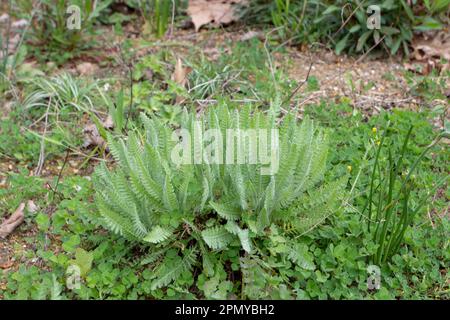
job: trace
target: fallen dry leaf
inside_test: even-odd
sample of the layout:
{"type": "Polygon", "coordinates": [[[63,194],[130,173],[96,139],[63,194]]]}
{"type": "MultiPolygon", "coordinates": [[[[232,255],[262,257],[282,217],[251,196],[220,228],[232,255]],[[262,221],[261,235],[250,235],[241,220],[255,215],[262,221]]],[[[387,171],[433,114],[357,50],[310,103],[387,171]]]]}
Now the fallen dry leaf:
{"type": "MultiPolygon", "coordinates": [[[[84,140],[83,147],[86,148],[90,146],[97,146],[101,148],[105,147],[106,146],[106,142],[100,134],[98,129],[96,125],[93,123],[89,123],[85,125],[83,129],[83,133],[85,138],[84,140]]],[[[109,114],[105,120],[101,122],[102,126],[106,129],[111,129],[115,126],[114,125],[113,119],[109,114]]],[[[108,148],[105,149],[108,150],[108,148]]]]}
{"type": "Polygon", "coordinates": [[[108,129],[112,129],[114,126],[114,124],[113,119],[111,115],[110,116],[109,114],[105,120],[102,124],[104,128],[108,129]]]}
{"type": "Polygon", "coordinates": [[[97,146],[101,148],[105,146],[106,142],[105,141],[100,134],[95,124],[90,123],[90,124],[85,125],[84,130],[83,128],[83,133],[85,137],[83,145],[84,149],[90,146],[97,146]]]}
{"type": "Polygon", "coordinates": [[[174,72],[172,75],[172,80],[178,84],[184,87],[186,84],[187,80],[187,76],[191,70],[191,68],[187,67],[183,67],[182,60],[178,57],[174,72]]]}
{"type": "MultiPolygon", "coordinates": [[[[171,78],[176,83],[183,87],[185,87],[187,83],[187,75],[193,70],[189,67],[184,67],[181,58],[178,57],[177,60],[174,71],[171,78]]],[[[183,97],[177,96],[176,98],[176,102],[177,104],[181,103],[184,99],[183,97]]]]}
{"type": "Polygon", "coordinates": [[[10,260],[8,260],[2,263],[0,260],[0,268],[3,269],[7,269],[11,268],[14,264],[14,262],[10,260]]]}
{"type": "Polygon", "coordinates": [[[412,44],[413,50],[412,58],[414,62],[413,65],[420,65],[420,70],[414,70],[422,74],[428,74],[433,68],[439,68],[443,70],[449,70],[450,52],[450,34],[447,32],[438,32],[432,35],[434,36],[426,37],[422,34],[422,38],[416,39],[415,38],[412,44]],[[441,61],[445,60],[448,62],[442,65],[441,61]]]}
{"type": "Polygon", "coordinates": [[[210,23],[216,26],[223,24],[228,24],[239,19],[236,10],[240,6],[244,6],[248,4],[248,0],[189,0],[187,12],[191,18],[197,32],[202,26],[210,23]]]}
{"type": "Polygon", "coordinates": [[[412,45],[414,50],[414,58],[418,60],[422,60],[432,58],[442,58],[450,61],[450,34],[443,32],[438,32],[433,38],[427,39],[423,39],[414,41],[412,45]]]}
{"type": "Polygon", "coordinates": [[[0,225],[0,238],[6,238],[9,234],[13,232],[15,228],[21,224],[24,220],[24,213],[25,203],[21,203],[14,213],[0,225]]]}

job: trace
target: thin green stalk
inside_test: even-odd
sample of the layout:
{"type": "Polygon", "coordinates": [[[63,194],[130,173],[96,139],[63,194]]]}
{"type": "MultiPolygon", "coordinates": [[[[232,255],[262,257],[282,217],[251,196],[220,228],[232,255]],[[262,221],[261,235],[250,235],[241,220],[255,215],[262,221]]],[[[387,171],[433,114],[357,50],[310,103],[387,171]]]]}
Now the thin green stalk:
{"type": "MultiPolygon", "coordinates": [[[[416,207],[412,213],[410,213],[408,218],[410,218],[402,225],[402,229],[399,232],[397,237],[392,246],[391,253],[391,255],[397,251],[400,246],[402,240],[407,228],[412,222],[413,218],[416,214],[424,205],[427,202],[428,196],[424,196],[423,198],[416,207]]],[[[428,194],[432,194],[448,180],[448,176],[446,176],[437,183],[436,184],[434,188],[428,194]]]]}
{"type": "Polygon", "coordinates": [[[410,193],[410,189],[405,192],[405,194],[403,200],[403,208],[399,222],[394,230],[391,234],[383,259],[383,263],[386,262],[387,258],[390,257],[390,249],[392,245],[393,242],[397,244],[397,241],[401,241],[399,230],[406,230],[407,227],[409,223],[408,214],[409,213],[408,208],[408,202],[410,193]]]}
{"type": "Polygon", "coordinates": [[[411,133],[413,129],[413,125],[411,125],[408,131],[404,141],[400,156],[398,162],[397,161],[396,171],[395,173],[397,174],[401,167],[406,149],[411,133]]]}
{"type": "Polygon", "coordinates": [[[446,135],[446,133],[440,133],[435,139],[421,154],[416,160],[413,164],[410,171],[409,171],[407,176],[402,184],[399,192],[401,192],[405,187],[407,182],[409,181],[412,174],[419,163],[429,150],[437,144],[440,140],[440,139],[446,135]]]}
{"type": "MultiPolygon", "coordinates": [[[[418,164],[430,149],[437,144],[440,140],[445,134],[446,133],[441,133],[443,134],[438,135],[434,141],[426,148],[416,160],[411,168],[411,170],[409,171],[407,176],[403,182],[397,195],[395,202],[396,202],[394,205],[398,202],[400,198],[400,193],[405,192],[405,188],[407,185],[413,172],[417,166],[418,164]]],[[[408,225],[404,226],[404,230],[406,230],[407,226],[408,225]]]]}
{"type": "MultiPolygon", "coordinates": [[[[389,158],[390,164],[395,167],[393,172],[391,172],[393,180],[393,189],[395,186],[395,182],[398,176],[398,173],[401,168],[402,163],[407,146],[413,127],[411,125],[404,140],[400,155],[397,164],[393,164],[391,152],[389,149],[389,158]]],[[[407,201],[410,193],[405,193],[406,204],[404,203],[402,214],[398,223],[393,222],[394,229],[397,224],[397,229],[401,226],[401,222],[406,219],[408,213],[407,206],[407,201]]],[[[388,217],[385,219],[391,221],[391,215],[395,221],[396,217],[393,212],[393,211],[400,197],[399,193],[395,199],[395,203],[388,202],[389,210],[385,213],[388,217]]],[[[379,257],[379,259],[383,259],[385,261],[389,252],[389,248],[391,245],[392,241],[395,237],[396,234],[395,231],[389,233],[389,240],[384,257],[379,257]]],[[[388,222],[385,226],[385,230],[383,239],[383,243],[387,236],[388,228],[388,222]]],[[[383,256],[383,252],[384,248],[382,248],[381,255],[383,256]]]]}
{"type": "Polygon", "coordinates": [[[378,176],[380,180],[379,184],[380,190],[378,196],[378,201],[376,207],[377,209],[375,221],[377,223],[374,236],[375,242],[378,243],[379,241],[379,232],[380,226],[383,220],[381,218],[381,214],[383,206],[383,200],[385,193],[385,185],[381,179],[382,175],[381,173],[381,169],[378,165],[378,176]]]}
{"type": "Polygon", "coordinates": [[[390,122],[387,123],[387,124],[384,132],[381,139],[380,144],[378,147],[375,159],[374,167],[372,172],[371,179],[371,184],[369,193],[369,197],[368,201],[369,205],[368,210],[369,210],[368,215],[368,230],[370,233],[370,228],[372,213],[372,207],[373,189],[373,185],[374,183],[376,170],[378,165],[380,152],[384,142],[384,140],[388,130],[390,122]]]}
{"type": "Polygon", "coordinates": [[[388,229],[391,219],[393,212],[393,207],[394,209],[392,198],[393,200],[393,195],[395,183],[396,178],[394,174],[395,172],[391,149],[388,149],[389,169],[389,184],[387,201],[387,205],[384,209],[385,212],[383,226],[380,238],[380,242],[377,254],[377,261],[379,265],[381,263],[382,255],[384,248],[384,244],[386,240],[388,229]]]}
{"type": "Polygon", "coordinates": [[[301,28],[305,14],[307,5],[308,4],[308,0],[304,0],[301,14],[298,25],[298,28],[301,28]]]}
{"type": "MultiPolygon", "coordinates": [[[[402,168],[402,164],[413,127],[411,126],[405,138],[400,155],[396,163],[394,161],[392,155],[392,150],[388,148],[388,174],[389,176],[387,196],[385,200],[386,205],[383,206],[385,192],[378,160],[376,161],[372,175],[373,179],[376,177],[374,173],[377,169],[382,186],[378,197],[376,222],[378,223],[374,236],[374,240],[379,246],[373,260],[378,264],[385,263],[399,249],[406,230],[411,224],[415,215],[425,203],[427,197],[426,196],[413,211],[408,207],[411,191],[411,185],[410,181],[413,173],[420,162],[430,149],[437,144],[442,137],[447,133],[441,133],[420,155],[415,161],[412,166],[397,192],[394,193],[396,183],[402,168]],[[398,202],[402,201],[401,210],[397,216],[398,202]]],[[[372,179],[371,184],[371,190],[370,201],[374,192],[373,188],[374,182],[372,179]]]]}

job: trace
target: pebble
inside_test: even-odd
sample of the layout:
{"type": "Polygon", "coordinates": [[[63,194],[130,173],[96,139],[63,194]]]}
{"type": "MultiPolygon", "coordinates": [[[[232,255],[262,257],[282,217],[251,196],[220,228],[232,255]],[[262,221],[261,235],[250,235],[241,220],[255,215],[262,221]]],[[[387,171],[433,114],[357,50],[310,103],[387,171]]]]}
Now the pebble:
{"type": "Polygon", "coordinates": [[[12,23],[11,26],[14,29],[20,29],[25,28],[29,24],[27,20],[23,19],[19,19],[21,20],[18,20],[12,23]]]}
{"type": "Polygon", "coordinates": [[[77,166],[77,162],[73,160],[70,160],[68,161],[71,167],[76,167],[77,166]]]}
{"type": "Polygon", "coordinates": [[[0,18],[0,23],[6,23],[9,19],[10,18],[8,14],[5,13],[1,15],[0,18]]]}

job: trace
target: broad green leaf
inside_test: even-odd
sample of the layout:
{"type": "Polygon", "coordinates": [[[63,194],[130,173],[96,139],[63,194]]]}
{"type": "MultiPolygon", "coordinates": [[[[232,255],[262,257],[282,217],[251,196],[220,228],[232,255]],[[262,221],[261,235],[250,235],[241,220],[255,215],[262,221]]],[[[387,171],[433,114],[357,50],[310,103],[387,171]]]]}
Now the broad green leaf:
{"type": "Polygon", "coordinates": [[[89,252],[81,248],[77,248],[75,252],[75,259],[69,261],[69,263],[78,266],[80,269],[80,276],[82,277],[86,276],[89,271],[90,271],[92,267],[93,257],[93,252],[89,252]]]}
{"type": "Polygon", "coordinates": [[[336,45],[335,50],[336,54],[338,54],[338,55],[345,49],[347,45],[347,41],[349,37],[349,34],[348,34],[340,40],[336,45]]]}
{"type": "Polygon", "coordinates": [[[357,52],[361,51],[364,47],[368,38],[372,33],[372,30],[368,30],[370,31],[367,31],[360,36],[358,40],[356,50],[357,52]]]}

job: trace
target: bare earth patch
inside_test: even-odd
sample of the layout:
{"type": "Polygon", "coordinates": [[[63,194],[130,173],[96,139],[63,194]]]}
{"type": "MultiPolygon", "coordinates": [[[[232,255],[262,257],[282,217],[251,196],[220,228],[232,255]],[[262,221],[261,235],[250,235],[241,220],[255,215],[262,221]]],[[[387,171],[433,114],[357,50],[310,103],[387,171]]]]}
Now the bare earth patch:
{"type": "MultiPolygon", "coordinates": [[[[318,80],[319,90],[306,93],[306,85],[298,93],[300,106],[319,102],[323,99],[339,101],[343,97],[350,99],[349,103],[368,115],[379,113],[383,109],[390,109],[395,107],[406,108],[416,111],[423,107],[431,108],[438,104],[449,104],[445,101],[438,101],[428,104],[413,94],[405,78],[405,73],[411,64],[407,61],[402,61],[398,58],[379,59],[374,60],[369,57],[352,57],[345,55],[336,55],[333,51],[325,49],[313,50],[303,47],[285,47],[288,54],[274,53],[274,68],[281,67],[287,69],[290,78],[300,83],[305,80],[311,65],[310,78],[314,77],[318,80]]],[[[267,33],[258,30],[244,29],[234,27],[220,30],[202,30],[197,33],[191,30],[177,30],[170,39],[178,54],[187,56],[190,48],[194,48],[207,56],[209,60],[217,60],[221,52],[231,52],[230,46],[239,41],[247,41],[253,38],[258,38],[262,41],[266,41],[267,33]]],[[[146,55],[158,48],[143,48],[139,55],[146,55]]],[[[447,76],[446,80],[450,88],[450,82],[447,76]]]]}

